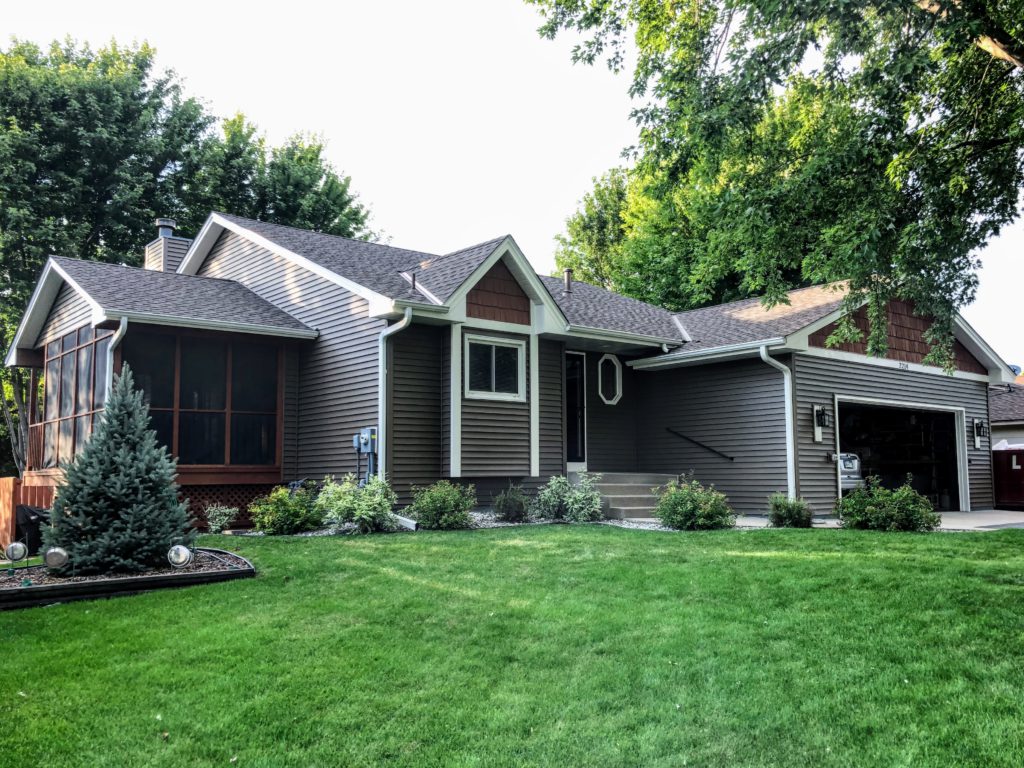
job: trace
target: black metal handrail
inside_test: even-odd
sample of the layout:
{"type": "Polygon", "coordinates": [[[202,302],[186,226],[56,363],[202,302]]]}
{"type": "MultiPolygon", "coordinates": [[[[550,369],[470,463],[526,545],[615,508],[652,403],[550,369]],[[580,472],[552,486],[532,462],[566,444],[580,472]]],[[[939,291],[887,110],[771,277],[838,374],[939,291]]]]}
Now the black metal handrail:
{"type": "Polygon", "coordinates": [[[678,431],[670,427],[666,427],[666,430],[676,436],[689,442],[722,458],[731,461],[735,461],[734,457],[728,455],[681,433],[678,431]]]}

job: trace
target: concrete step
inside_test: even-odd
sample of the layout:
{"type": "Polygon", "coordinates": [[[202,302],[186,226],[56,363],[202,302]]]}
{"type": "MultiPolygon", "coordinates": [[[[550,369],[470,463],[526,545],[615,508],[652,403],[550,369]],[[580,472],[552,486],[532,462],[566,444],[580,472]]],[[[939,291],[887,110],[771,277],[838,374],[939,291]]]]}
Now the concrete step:
{"type": "Polygon", "coordinates": [[[648,518],[653,517],[655,506],[609,506],[606,511],[605,516],[610,519],[648,518]]]}
{"type": "Polygon", "coordinates": [[[602,494],[602,497],[607,506],[622,507],[640,507],[655,506],[658,498],[649,492],[647,493],[637,493],[628,495],[610,494],[602,494]]]}
{"type": "Polygon", "coordinates": [[[677,479],[678,475],[651,473],[615,473],[607,472],[602,474],[599,485],[610,484],[620,484],[663,485],[673,479],[677,479]]]}
{"type": "Polygon", "coordinates": [[[595,485],[603,495],[651,495],[653,488],[661,488],[664,484],[652,483],[606,483],[602,482],[595,485]]]}

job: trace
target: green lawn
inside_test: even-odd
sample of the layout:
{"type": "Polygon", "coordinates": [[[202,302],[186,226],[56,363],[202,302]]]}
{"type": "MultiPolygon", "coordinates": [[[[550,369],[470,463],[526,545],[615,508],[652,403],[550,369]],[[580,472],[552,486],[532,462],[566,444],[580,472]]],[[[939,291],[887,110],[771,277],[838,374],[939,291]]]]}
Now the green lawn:
{"type": "Polygon", "coordinates": [[[338,766],[342,765],[549,766],[1021,766],[1024,754],[1024,532],[912,535],[815,530],[666,534],[593,526],[556,526],[455,533],[271,540],[207,537],[204,542],[234,549],[254,560],[262,575],[251,580],[110,600],[0,614],[0,764],[7,766],[338,766]]]}

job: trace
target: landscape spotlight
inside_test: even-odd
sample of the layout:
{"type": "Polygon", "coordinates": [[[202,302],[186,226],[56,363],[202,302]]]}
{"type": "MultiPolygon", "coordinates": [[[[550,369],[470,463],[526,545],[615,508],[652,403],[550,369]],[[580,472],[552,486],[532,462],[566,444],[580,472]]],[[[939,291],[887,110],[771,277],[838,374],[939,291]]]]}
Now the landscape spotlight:
{"type": "Polygon", "coordinates": [[[193,552],[186,546],[179,544],[171,547],[167,554],[167,558],[170,564],[176,568],[182,568],[190,564],[193,558],[193,552]]]}
{"type": "Polygon", "coordinates": [[[45,564],[48,568],[55,569],[63,567],[68,561],[69,557],[67,552],[63,548],[57,547],[52,547],[45,551],[43,559],[45,564]]]}
{"type": "Polygon", "coordinates": [[[28,548],[23,542],[17,541],[13,541],[6,547],[5,554],[8,560],[12,562],[17,562],[26,558],[28,554],[28,548]]]}

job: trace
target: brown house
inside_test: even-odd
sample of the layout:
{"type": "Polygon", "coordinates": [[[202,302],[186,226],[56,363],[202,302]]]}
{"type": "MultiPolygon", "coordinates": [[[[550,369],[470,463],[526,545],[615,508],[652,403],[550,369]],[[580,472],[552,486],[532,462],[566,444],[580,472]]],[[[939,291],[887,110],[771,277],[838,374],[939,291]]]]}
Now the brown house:
{"type": "Polygon", "coordinates": [[[482,498],[514,481],[530,486],[556,474],[585,470],[604,473],[611,515],[644,515],[650,483],[688,471],[724,490],[740,512],[761,512],[773,490],[805,497],[819,514],[829,512],[839,491],[839,454],[856,453],[867,471],[897,483],[907,475],[942,508],[967,510],[992,507],[988,385],[1013,379],[1008,367],[964,321],[958,319],[955,373],[924,366],[926,320],[899,302],[890,308],[889,355],[871,359],[857,343],[830,350],[824,343],[843,310],[840,284],[791,291],[788,304],[767,310],[755,299],[677,314],[579,282],[539,276],[508,235],[441,257],[213,213],[194,241],[174,236],[170,221],[147,248],[145,269],[53,258],[47,263],[6,363],[29,368],[42,386],[32,406],[31,448],[25,486],[54,486],[61,463],[82,446],[100,414],[113,371],[128,362],[148,396],[156,432],[179,460],[180,481],[195,504],[214,499],[241,504],[276,483],[355,470],[354,434],[376,429],[375,458],[406,502],[412,487],[446,477],[477,484],[482,498]]]}

